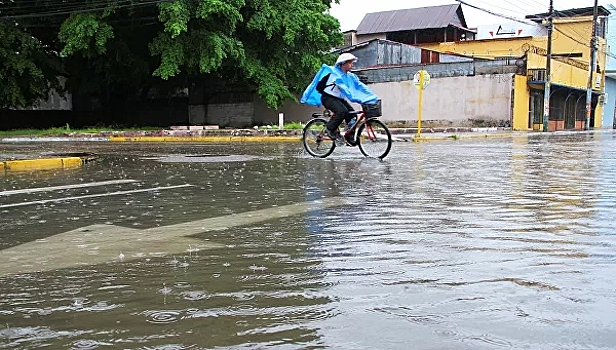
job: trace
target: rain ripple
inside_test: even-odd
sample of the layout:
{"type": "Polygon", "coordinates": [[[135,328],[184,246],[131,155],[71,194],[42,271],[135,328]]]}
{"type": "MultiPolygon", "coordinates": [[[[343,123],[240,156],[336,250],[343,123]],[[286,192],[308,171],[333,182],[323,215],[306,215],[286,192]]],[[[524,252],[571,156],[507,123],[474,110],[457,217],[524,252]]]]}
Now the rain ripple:
{"type": "Polygon", "coordinates": [[[147,310],[141,313],[141,314],[145,316],[147,322],[155,324],[169,324],[178,321],[179,317],[181,313],[180,311],[172,310],[147,310]]]}

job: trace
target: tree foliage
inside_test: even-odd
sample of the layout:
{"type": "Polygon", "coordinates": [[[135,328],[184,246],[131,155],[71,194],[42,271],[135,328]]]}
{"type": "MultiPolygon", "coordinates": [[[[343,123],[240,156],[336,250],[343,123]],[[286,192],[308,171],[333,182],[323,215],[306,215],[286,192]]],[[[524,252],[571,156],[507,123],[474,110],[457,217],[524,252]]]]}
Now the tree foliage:
{"type": "MultiPolygon", "coordinates": [[[[326,13],[333,0],[163,0],[157,1],[113,0],[70,0],[62,5],[68,9],[78,8],[82,10],[67,14],[58,21],[57,15],[45,29],[38,32],[44,42],[65,57],[65,68],[81,88],[89,83],[88,89],[95,90],[98,82],[137,89],[157,80],[180,79],[186,81],[196,81],[207,77],[253,89],[273,108],[287,98],[291,98],[305,87],[320,64],[330,59],[328,52],[343,41],[337,19],[326,13]]],[[[9,37],[0,35],[0,50],[10,45],[30,45],[31,51],[45,51],[23,32],[9,37]]],[[[42,14],[53,9],[57,12],[61,2],[49,0],[34,0],[42,14]]],[[[34,67],[15,64],[13,70],[27,71],[37,81],[45,76],[34,67]]],[[[28,18],[17,21],[27,26],[25,22],[41,24],[28,18]]],[[[26,13],[23,8],[12,12],[18,15],[26,13]]],[[[41,89],[33,89],[40,96],[41,89]]]]}
{"type": "Polygon", "coordinates": [[[58,80],[54,69],[53,54],[48,52],[41,42],[24,31],[11,21],[0,21],[0,108],[19,107],[29,107],[37,98],[46,98],[51,88],[59,88],[58,80]]]}

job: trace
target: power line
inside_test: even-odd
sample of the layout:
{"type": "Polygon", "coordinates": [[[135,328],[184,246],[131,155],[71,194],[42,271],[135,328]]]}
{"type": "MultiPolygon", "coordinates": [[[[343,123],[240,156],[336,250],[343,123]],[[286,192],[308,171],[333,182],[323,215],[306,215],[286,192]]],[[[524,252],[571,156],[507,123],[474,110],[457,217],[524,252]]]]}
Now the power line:
{"type": "MultiPolygon", "coordinates": [[[[490,14],[495,16],[500,17],[518,22],[529,25],[533,25],[543,27],[543,26],[537,23],[533,22],[528,22],[512,17],[505,15],[500,14],[468,3],[462,0],[454,0],[460,3],[470,7],[490,14]]],[[[554,27],[554,29],[577,43],[581,44],[591,49],[590,43],[585,43],[569,35],[558,28],[554,27]]],[[[616,58],[616,54],[600,50],[600,52],[605,54],[612,58],[616,58]]],[[[564,12],[560,11],[554,11],[556,12],[560,12],[564,14],[564,12]]],[[[575,33],[581,36],[583,36],[578,33],[575,33]]]]}
{"type": "MultiPolygon", "coordinates": [[[[520,6],[515,6],[518,8],[514,10],[513,10],[509,8],[502,7],[502,6],[493,5],[491,6],[508,12],[520,13],[521,14],[527,13],[518,7],[520,6]]],[[[474,1],[480,2],[486,4],[486,0],[476,0],[474,1]]],[[[510,4],[512,3],[508,2],[506,2],[510,4]]],[[[503,1],[505,0],[500,0],[503,1]]]]}
{"type": "Polygon", "coordinates": [[[454,0],[460,3],[470,7],[490,14],[495,16],[500,17],[511,20],[517,22],[529,25],[539,25],[533,22],[529,22],[513,17],[493,12],[489,10],[473,5],[461,0],[454,0]]]}
{"type": "Polygon", "coordinates": [[[48,17],[62,15],[67,15],[75,13],[81,13],[96,12],[103,11],[109,9],[114,9],[130,7],[140,7],[173,1],[174,0],[156,0],[152,1],[141,2],[136,4],[132,4],[120,5],[112,7],[107,7],[109,6],[77,10],[70,11],[52,12],[46,12],[40,13],[0,17],[0,19],[8,20],[9,19],[20,19],[29,18],[48,17]]]}
{"type": "MultiPolygon", "coordinates": [[[[571,36],[562,30],[555,27],[554,29],[556,30],[570,39],[589,48],[591,48],[590,44],[586,43],[583,42],[571,36]]],[[[612,58],[616,58],[616,54],[610,53],[612,52],[608,52],[601,50],[600,51],[600,52],[605,54],[612,58]]]]}
{"type": "MultiPolygon", "coordinates": [[[[83,2],[77,2],[77,1],[69,3],[65,2],[57,2],[34,5],[39,1],[33,1],[32,4],[27,4],[25,0],[18,3],[4,4],[5,12],[31,12],[30,9],[39,9],[51,12],[51,10],[58,12],[62,11],[66,11],[104,5],[108,6],[111,1],[103,0],[93,0],[89,1],[83,0],[83,2]]],[[[115,0],[111,7],[115,4],[128,2],[132,3],[136,2],[133,0],[115,0]]],[[[4,7],[0,4],[0,10],[4,7]]]]}

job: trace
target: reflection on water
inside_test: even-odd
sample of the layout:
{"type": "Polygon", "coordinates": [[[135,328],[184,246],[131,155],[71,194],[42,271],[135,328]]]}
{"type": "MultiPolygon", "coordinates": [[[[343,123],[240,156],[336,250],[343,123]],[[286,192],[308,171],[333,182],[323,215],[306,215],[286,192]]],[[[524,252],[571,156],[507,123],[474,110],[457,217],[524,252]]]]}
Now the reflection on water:
{"type": "MultiPolygon", "coordinates": [[[[213,250],[0,278],[0,326],[0,348],[64,348],[87,349],[110,347],[152,349],[228,348],[445,349],[613,349],[616,345],[614,292],[616,191],[613,184],[616,167],[616,141],[612,134],[516,138],[512,139],[410,144],[398,142],[385,162],[363,159],[355,149],[338,148],[331,159],[321,160],[298,156],[298,145],[86,145],[86,150],[102,154],[102,161],[61,175],[30,179],[20,175],[0,177],[0,189],[49,186],[123,178],[138,182],[88,190],[92,192],[191,183],[194,188],[160,193],[90,199],[71,204],[40,205],[2,211],[0,218],[0,247],[8,247],[88,225],[105,223],[140,228],[166,225],[335,196],[349,198],[351,205],[335,208],[324,208],[301,215],[195,236],[224,246],[213,250]],[[191,161],[186,163],[156,161],[160,157],[175,154],[249,155],[245,161],[225,163],[191,161]]],[[[2,203],[84,194],[84,189],[1,198],[2,203]]]]}

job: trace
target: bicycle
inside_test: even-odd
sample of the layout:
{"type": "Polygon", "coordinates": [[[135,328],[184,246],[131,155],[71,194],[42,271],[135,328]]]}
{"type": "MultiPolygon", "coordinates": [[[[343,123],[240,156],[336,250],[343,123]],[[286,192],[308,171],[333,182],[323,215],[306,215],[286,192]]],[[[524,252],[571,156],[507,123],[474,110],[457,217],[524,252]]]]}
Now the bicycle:
{"type": "MultiPolygon", "coordinates": [[[[358,146],[361,152],[364,156],[377,158],[381,160],[387,156],[391,149],[392,143],[392,137],[388,127],[377,117],[381,116],[381,104],[379,99],[376,104],[362,104],[362,111],[354,111],[350,113],[357,115],[357,121],[351,126],[341,132],[343,136],[345,144],[352,147],[358,146]]],[[[307,123],[303,129],[303,133],[302,142],[305,149],[312,157],[325,158],[332,154],[337,145],[335,140],[331,140],[326,133],[326,125],[333,115],[330,110],[325,110],[322,114],[314,113],[311,120],[307,123]]]]}

